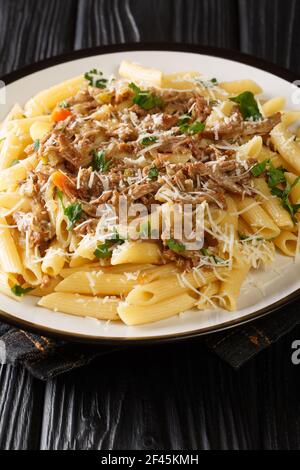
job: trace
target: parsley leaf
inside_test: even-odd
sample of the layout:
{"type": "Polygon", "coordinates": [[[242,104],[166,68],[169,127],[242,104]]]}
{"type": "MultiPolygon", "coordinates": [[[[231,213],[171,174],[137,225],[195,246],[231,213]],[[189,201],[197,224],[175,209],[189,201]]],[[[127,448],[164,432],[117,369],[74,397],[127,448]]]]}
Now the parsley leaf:
{"type": "Polygon", "coordinates": [[[231,101],[233,101],[239,104],[241,112],[243,116],[244,120],[246,120],[253,119],[254,121],[258,120],[262,118],[262,115],[259,110],[258,105],[253,93],[249,91],[246,91],[235,97],[231,98],[231,101]]]}
{"type": "Polygon", "coordinates": [[[75,223],[81,218],[82,214],[82,207],[80,203],[74,203],[65,208],[64,209],[64,213],[68,219],[69,221],[68,225],[67,230],[70,231],[74,228],[75,223]]]}
{"type": "Polygon", "coordinates": [[[173,239],[169,239],[168,241],[167,239],[167,244],[168,248],[177,253],[181,253],[185,251],[185,245],[180,242],[177,242],[177,241],[173,239]]]}
{"type": "Polygon", "coordinates": [[[269,162],[268,177],[268,185],[271,189],[272,188],[276,186],[280,183],[285,183],[286,181],[285,174],[284,174],[286,170],[285,169],[281,167],[275,168],[271,162],[269,162]]]}
{"type": "Polygon", "coordinates": [[[218,85],[218,80],[215,78],[211,78],[213,79],[203,80],[198,79],[195,81],[199,83],[203,86],[207,88],[211,88],[217,85],[218,85]]]}
{"type": "Polygon", "coordinates": [[[296,214],[300,208],[300,204],[294,204],[290,202],[289,197],[291,191],[294,187],[300,180],[300,176],[298,176],[295,180],[291,186],[285,179],[285,188],[283,189],[276,187],[271,188],[271,193],[276,196],[280,198],[283,206],[290,214],[294,223],[297,223],[296,214]]]}
{"type": "Polygon", "coordinates": [[[203,248],[200,250],[203,255],[213,259],[213,261],[217,264],[224,264],[226,261],[223,259],[217,256],[212,253],[206,248],[203,248]]]}
{"type": "Polygon", "coordinates": [[[151,167],[148,173],[148,178],[152,180],[158,178],[159,172],[156,166],[151,167]]]}
{"type": "Polygon", "coordinates": [[[66,109],[70,107],[70,105],[65,101],[61,101],[63,102],[59,103],[59,107],[63,109],[66,109]]]}
{"type": "Polygon", "coordinates": [[[20,163],[20,160],[16,159],[12,161],[10,165],[10,167],[14,166],[20,163]]]}
{"type": "Polygon", "coordinates": [[[84,74],[85,79],[88,80],[90,85],[97,88],[102,88],[100,89],[106,88],[108,81],[107,79],[103,78],[103,73],[95,68],[84,74]]]}
{"type": "Polygon", "coordinates": [[[181,133],[187,133],[191,135],[201,132],[205,129],[205,123],[196,120],[191,124],[189,124],[191,117],[189,114],[185,114],[181,116],[180,117],[177,123],[177,125],[181,133]]]}
{"type": "Polygon", "coordinates": [[[151,143],[155,143],[157,141],[157,137],[153,136],[148,136],[146,137],[141,140],[141,144],[144,146],[147,146],[151,144],[151,143]]]}
{"type": "Polygon", "coordinates": [[[40,141],[38,138],[36,141],[35,139],[34,146],[34,151],[37,152],[39,150],[40,146],[40,141]]]}
{"type": "Polygon", "coordinates": [[[32,291],[34,289],[30,287],[28,288],[23,288],[19,285],[16,285],[12,287],[11,290],[15,296],[21,297],[26,294],[32,291]]]}
{"type": "Polygon", "coordinates": [[[105,157],[105,151],[94,151],[93,154],[92,167],[94,171],[99,171],[103,172],[103,173],[108,171],[111,165],[112,161],[110,160],[106,160],[105,157]]]}
{"type": "Polygon", "coordinates": [[[115,244],[122,244],[126,241],[122,238],[121,238],[117,231],[110,239],[105,240],[105,242],[101,244],[100,243],[94,252],[94,255],[99,259],[106,259],[111,257],[112,256],[112,252],[110,248],[115,244]]]}
{"type": "Polygon", "coordinates": [[[257,177],[261,175],[266,169],[267,165],[269,162],[269,160],[267,159],[260,162],[258,163],[252,167],[251,172],[254,177],[257,177]]]}
{"type": "Polygon", "coordinates": [[[2,137],[1,139],[0,137],[0,143],[1,143],[6,140],[6,137],[2,137]]]}
{"type": "Polygon", "coordinates": [[[104,259],[109,258],[112,256],[112,252],[110,250],[111,245],[107,240],[104,244],[98,245],[98,246],[95,251],[94,254],[98,259],[104,259]]]}
{"type": "Polygon", "coordinates": [[[132,91],[133,91],[135,95],[133,99],[134,104],[136,104],[142,108],[146,110],[150,110],[151,108],[158,107],[162,107],[164,104],[163,100],[158,96],[146,90],[142,90],[135,84],[130,82],[129,87],[132,91]]]}
{"type": "Polygon", "coordinates": [[[205,128],[205,123],[199,121],[195,121],[195,122],[191,124],[188,128],[187,133],[193,135],[197,133],[202,132],[205,128]]]}
{"type": "Polygon", "coordinates": [[[67,230],[70,231],[74,228],[75,223],[81,218],[82,214],[82,207],[80,203],[76,203],[72,204],[67,207],[65,207],[63,200],[63,193],[59,190],[57,190],[57,195],[60,200],[64,211],[64,215],[68,218],[69,223],[68,224],[67,230]]]}

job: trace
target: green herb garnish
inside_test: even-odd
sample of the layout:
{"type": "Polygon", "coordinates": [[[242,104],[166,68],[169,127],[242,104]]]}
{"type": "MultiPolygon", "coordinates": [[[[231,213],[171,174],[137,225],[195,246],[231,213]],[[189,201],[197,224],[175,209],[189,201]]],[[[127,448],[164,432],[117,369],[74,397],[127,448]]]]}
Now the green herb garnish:
{"type": "Polygon", "coordinates": [[[263,161],[258,163],[252,167],[251,172],[254,177],[257,177],[261,175],[266,169],[267,165],[269,162],[269,160],[265,160],[263,161]]]}
{"type": "Polygon", "coordinates": [[[191,117],[189,114],[185,114],[181,116],[180,117],[177,123],[177,125],[181,133],[187,133],[191,135],[201,132],[205,129],[205,123],[203,123],[199,121],[195,121],[191,124],[189,124],[191,117]]]}
{"type": "Polygon", "coordinates": [[[80,203],[75,203],[68,206],[68,207],[64,209],[64,213],[68,219],[69,220],[69,224],[68,225],[67,230],[70,231],[73,229],[76,222],[81,219],[82,215],[82,207],[80,203]]]}
{"type": "Polygon", "coordinates": [[[209,88],[213,87],[217,85],[218,85],[218,80],[215,78],[211,78],[213,79],[203,80],[198,79],[195,81],[203,85],[204,87],[209,88]]]}
{"type": "Polygon", "coordinates": [[[163,100],[158,96],[146,90],[142,90],[135,84],[130,82],[129,87],[134,93],[135,94],[133,100],[134,104],[136,104],[142,108],[146,110],[150,110],[150,109],[155,107],[159,107],[161,108],[164,104],[163,100]]]}
{"type": "Polygon", "coordinates": [[[11,167],[16,165],[20,163],[20,160],[16,159],[12,161],[10,165],[11,167]]]}
{"type": "Polygon", "coordinates": [[[151,167],[148,173],[148,178],[152,180],[158,178],[159,172],[156,166],[151,167]]]}
{"type": "Polygon", "coordinates": [[[213,259],[213,261],[217,264],[224,264],[226,261],[223,259],[215,255],[206,248],[203,248],[200,250],[203,255],[213,259]]]}
{"type": "Polygon", "coordinates": [[[0,143],[1,143],[6,140],[6,137],[2,137],[1,139],[0,137],[0,143]]]}
{"type": "Polygon", "coordinates": [[[59,103],[59,107],[63,109],[66,109],[70,107],[70,105],[65,101],[61,101],[63,102],[59,103]]]}
{"type": "Polygon", "coordinates": [[[151,143],[155,143],[157,141],[157,137],[153,136],[148,136],[144,138],[140,141],[143,146],[147,146],[151,144],[151,143]]]}
{"type": "Polygon", "coordinates": [[[105,155],[105,151],[94,151],[93,154],[92,167],[94,171],[99,171],[104,173],[108,171],[111,165],[112,161],[110,160],[106,160],[105,155]]]}
{"type": "Polygon", "coordinates": [[[98,246],[94,252],[95,257],[99,259],[106,259],[111,257],[112,256],[112,252],[111,247],[115,244],[122,244],[126,241],[117,233],[119,232],[115,232],[115,233],[112,237],[108,239],[103,243],[98,245],[98,246]]]}
{"type": "Polygon", "coordinates": [[[38,139],[36,140],[35,141],[33,145],[34,149],[35,153],[36,152],[39,150],[40,146],[40,140],[38,139]]]}
{"type": "Polygon", "coordinates": [[[202,132],[205,128],[205,123],[198,121],[194,121],[188,128],[187,133],[193,135],[197,133],[202,132]]]}
{"type": "Polygon", "coordinates": [[[169,249],[177,253],[181,253],[185,251],[185,245],[180,242],[177,242],[177,241],[173,239],[169,239],[168,241],[167,239],[167,245],[169,249]]]}
{"type": "Polygon", "coordinates": [[[260,113],[258,105],[253,93],[249,91],[246,91],[235,97],[231,98],[231,101],[233,101],[239,104],[241,112],[245,121],[251,119],[255,121],[256,121],[262,118],[262,114],[260,113]]]}
{"type": "Polygon", "coordinates": [[[12,287],[11,290],[15,296],[21,297],[27,294],[33,290],[34,289],[30,287],[28,288],[23,288],[19,285],[16,285],[12,287]]]}
{"type": "Polygon", "coordinates": [[[106,88],[108,81],[107,79],[103,78],[103,73],[100,71],[96,69],[93,69],[89,72],[85,73],[85,76],[84,74],[85,79],[89,81],[89,83],[92,87],[101,88],[101,89],[106,88]]]}
{"type": "Polygon", "coordinates": [[[298,176],[295,180],[291,186],[285,179],[285,188],[283,189],[277,188],[279,187],[274,187],[271,189],[271,193],[276,196],[280,198],[283,206],[290,214],[294,223],[297,223],[296,214],[300,208],[300,204],[292,204],[289,199],[289,194],[290,196],[291,191],[294,187],[300,180],[300,176],[298,176]]]}
{"type": "Polygon", "coordinates": [[[110,251],[110,247],[112,246],[107,240],[104,244],[98,245],[98,246],[94,252],[94,255],[99,259],[104,259],[109,258],[112,256],[112,252],[110,251]]]}
{"type": "Polygon", "coordinates": [[[285,174],[286,170],[282,167],[275,168],[273,165],[271,161],[269,162],[268,175],[268,185],[271,189],[281,183],[285,183],[286,181],[285,174]]]}
{"type": "Polygon", "coordinates": [[[76,222],[81,219],[82,215],[82,206],[80,203],[76,203],[72,204],[67,207],[64,205],[63,198],[63,194],[62,192],[58,190],[57,193],[58,197],[60,200],[64,211],[64,215],[68,218],[68,223],[67,230],[70,231],[73,229],[76,222]]]}

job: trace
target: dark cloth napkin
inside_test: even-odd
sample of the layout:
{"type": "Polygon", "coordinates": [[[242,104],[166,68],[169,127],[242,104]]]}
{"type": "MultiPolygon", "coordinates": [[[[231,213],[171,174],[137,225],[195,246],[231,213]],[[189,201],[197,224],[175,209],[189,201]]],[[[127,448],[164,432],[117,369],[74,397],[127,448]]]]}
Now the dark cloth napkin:
{"type": "MultiPolygon", "coordinates": [[[[86,365],[95,359],[107,354],[117,353],[125,347],[103,346],[89,346],[81,344],[68,343],[44,337],[0,323],[0,361],[14,365],[21,364],[35,377],[42,380],[47,380],[64,373],[86,365]]],[[[235,369],[239,368],[258,353],[279,339],[300,323],[300,302],[296,301],[284,309],[255,321],[205,337],[199,338],[199,341],[203,342],[216,354],[235,369]]]]}

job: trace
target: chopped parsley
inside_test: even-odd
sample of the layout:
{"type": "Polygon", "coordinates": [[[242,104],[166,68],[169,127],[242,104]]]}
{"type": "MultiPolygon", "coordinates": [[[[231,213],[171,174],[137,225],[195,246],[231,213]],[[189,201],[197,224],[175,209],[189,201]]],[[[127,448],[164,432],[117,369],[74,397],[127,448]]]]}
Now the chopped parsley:
{"type": "Polygon", "coordinates": [[[111,165],[112,161],[110,160],[106,160],[105,155],[105,151],[94,151],[93,154],[92,167],[94,171],[99,171],[103,173],[107,172],[109,169],[111,165]]]}
{"type": "Polygon", "coordinates": [[[280,198],[283,206],[290,214],[294,223],[297,223],[296,214],[300,208],[300,204],[294,204],[289,200],[289,196],[291,191],[296,184],[300,181],[300,176],[298,176],[295,180],[291,186],[285,179],[285,188],[283,189],[276,187],[272,187],[271,192],[274,195],[280,198]]]}
{"type": "Polygon", "coordinates": [[[253,236],[240,233],[237,235],[239,235],[239,239],[242,241],[250,241],[252,240],[261,241],[265,240],[261,237],[255,237],[253,236]]]}
{"type": "Polygon", "coordinates": [[[40,140],[38,139],[36,140],[35,141],[33,145],[34,149],[35,153],[36,152],[39,150],[40,146],[40,140]]]}
{"type": "Polygon", "coordinates": [[[231,101],[238,103],[240,107],[240,110],[243,116],[244,120],[251,120],[251,119],[255,121],[259,120],[262,118],[262,114],[260,113],[259,108],[257,102],[253,93],[249,91],[246,91],[235,97],[231,98],[231,101]]]}
{"type": "Polygon", "coordinates": [[[286,170],[285,169],[281,167],[275,168],[271,162],[269,162],[268,177],[268,185],[271,189],[281,183],[285,183],[286,181],[285,174],[286,170]]]}
{"type": "Polygon", "coordinates": [[[195,121],[191,124],[189,124],[191,117],[189,114],[185,114],[181,116],[180,117],[177,123],[177,124],[181,133],[187,133],[191,135],[201,132],[205,129],[205,123],[203,123],[199,121],[195,121]]]}
{"type": "Polygon", "coordinates": [[[126,241],[116,232],[115,233],[112,237],[108,239],[103,243],[98,245],[95,251],[94,252],[95,257],[98,259],[106,259],[111,257],[112,256],[112,252],[111,247],[115,244],[122,244],[126,241]]]}
{"type": "Polygon", "coordinates": [[[134,104],[136,104],[142,108],[146,110],[150,110],[151,108],[158,107],[163,107],[164,103],[162,99],[158,96],[146,90],[142,90],[135,84],[130,82],[129,87],[134,93],[135,94],[133,100],[134,104]]]}
{"type": "Polygon", "coordinates": [[[110,248],[112,245],[107,240],[104,244],[98,245],[98,246],[95,251],[94,254],[98,259],[103,259],[110,258],[112,255],[110,248]]]}
{"type": "Polygon", "coordinates": [[[146,136],[148,137],[144,137],[141,141],[141,143],[143,146],[147,146],[151,144],[151,143],[155,143],[157,141],[157,137],[153,136],[146,136]]]}
{"type": "Polygon", "coordinates": [[[63,109],[66,109],[70,107],[70,105],[65,101],[61,101],[63,102],[59,103],[59,107],[63,109]]]}
{"type": "Polygon", "coordinates": [[[89,84],[93,87],[98,88],[102,88],[100,89],[106,88],[108,81],[107,79],[103,78],[103,73],[95,68],[84,74],[85,79],[89,81],[89,84]]]}
{"type": "Polygon", "coordinates": [[[157,179],[159,174],[159,172],[156,166],[151,167],[148,173],[148,178],[152,180],[157,179]]]}
{"type": "Polygon", "coordinates": [[[197,79],[196,82],[197,82],[203,85],[203,86],[207,88],[211,88],[218,85],[218,80],[215,78],[211,78],[213,79],[203,80],[197,79]]]}
{"type": "Polygon", "coordinates": [[[1,139],[0,137],[0,143],[1,143],[6,140],[6,137],[2,137],[1,139]]]}
{"type": "Polygon", "coordinates": [[[11,163],[10,165],[11,167],[16,165],[20,163],[20,160],[16,159],[14,159],[11,163]]]}
{"type": "Polygon", "coordinates": [[[267,165],[269,161],[270,160],[265,160],[263,161],[258,163],[252,167],[251,172],[254,177],[259,177],[266,169],[267,165]]]}
{"type": "Polygon", "coordinates": [[[282,205],[289,213],[294,223],[297,223],[296,214],[300,208],[300,204],[292,204],[289,198],[291,191],[296,184],[300,181],[300,177],[297,177],[291,186],[286,179],[285,174],[287,170],[282,167],[274,167],[271,161],[267,159],[255,165],[251,170],[252,175],[256,177],[260,176],[266,170],[268,187],[269,187],[272,194],[278,197],[281,201],[282,205]]]}
{"type": "Polygon", "coordinates": [[[267,169],[268,183],[269,188],[272,188],[276,186],[281,183],[285,183],[286,181],[285,174],[286,170],[282,167],[274,167],[271,161],[267,159],[260,162],[258,163],[252,167],[251,172],[254,177],[258,177],[261,176],[267,169]]]}
{"type": "Polygon", "coordinates": [[[169,239],[168,241],[167,239],[167,245],[169,249],[177,253],[181,253],[185,251],[185,245],[180,242],[177,242],[177,241],[173,239],[169,239]]]}
{"type": "Polygon", "coordinates": [[[205,128],[205,123],[199,121],[195,121],[188,127],[187,132],[189,134],[193,135],[203,131],[205,128]]]}
{"type": "Polygon", "coordinates": [[[82,206],[80,203],[76,203],[72,204],[67,207],[66,208],[63,202],[63,195],[61,191],[57,191],[58,196],[60,200],[64,211],[64,215],[68,218],[68,223],[67,230],[70,231],[74,228],[75,223],[81,219],[82,215],[82,206]]]}
{"type": "Polygon", "coordinates": [[[34,289],[30,287],[28,288],[23,288],[19,285],[16,285],[12,287],[11,290],[15,296],[21,297],[27,294],[33,290],[34,289]]]}
{"type": "Polygon", "coordinates": [[[217,264],[223,264],[227,262],[223,259],[215,255],[206,248],[203,248],[200,250],[203,255],[213,259],[213,261],[217,264]]]}

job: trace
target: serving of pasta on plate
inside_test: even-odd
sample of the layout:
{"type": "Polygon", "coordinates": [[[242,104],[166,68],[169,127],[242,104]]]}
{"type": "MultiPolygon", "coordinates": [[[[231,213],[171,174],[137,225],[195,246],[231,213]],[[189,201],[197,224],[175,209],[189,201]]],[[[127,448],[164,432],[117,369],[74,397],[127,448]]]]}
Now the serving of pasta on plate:
{"type": "Polygon", "coordinates": [[[18,301],[27,295],[38,297],[38,305],[57,312],[109,321],[120,321],[131,326],[159,321],[192,309],[203,310],[218,308],[234,311],[244,282],[251,270],[270,269],[276,252],[297,259],[300,247],[299,225],[300,195],[300,134],[298,127],[300,112],[286,110],[284,98],[261,99],[261,87],[252,80],[224,81],[192,71],[168,74],[124,60],[119,67],[119,78],[105,75],[96,68],[37,94],[22,107],[16,104],[0,126],[0,292],[18,301]]]}

